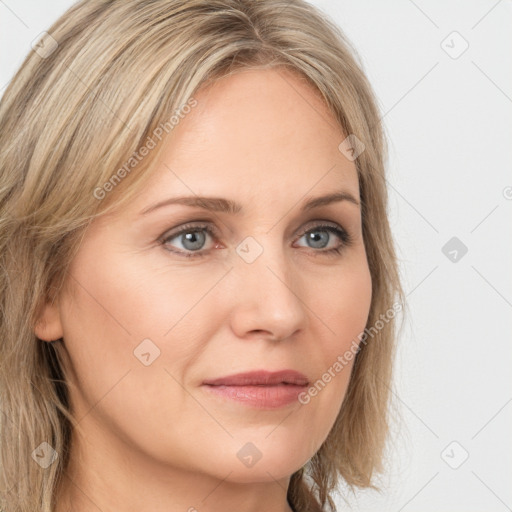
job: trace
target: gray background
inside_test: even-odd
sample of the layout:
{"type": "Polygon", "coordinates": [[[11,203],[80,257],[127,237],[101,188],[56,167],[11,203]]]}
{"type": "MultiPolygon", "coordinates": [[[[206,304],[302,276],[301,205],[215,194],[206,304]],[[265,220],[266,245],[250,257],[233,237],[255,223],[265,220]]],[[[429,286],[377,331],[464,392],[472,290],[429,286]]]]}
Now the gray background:
{"type": "MultiPolygon", "coordinates": [[[[512,242],[510,238],[512,210],[512,1],[441,1],[315,0],[341,27],[361,55],[366,72],[378,96],[390,142],[389,181],[391,220],[396,239],[409,310],[401,337],[394,384],[394,397],[402,418],[393,425],[394,435],[387,459],[388,470],[380,481],[384,492],[361,491],[355,496],[347,496],[350,511],[459,512],[512,510],[511,472],[512,464],[512,391],[511,374],[512,242]]],[[[37,36],[74,2],[67,0],[0,0],[0,95],[37,36]]]]}

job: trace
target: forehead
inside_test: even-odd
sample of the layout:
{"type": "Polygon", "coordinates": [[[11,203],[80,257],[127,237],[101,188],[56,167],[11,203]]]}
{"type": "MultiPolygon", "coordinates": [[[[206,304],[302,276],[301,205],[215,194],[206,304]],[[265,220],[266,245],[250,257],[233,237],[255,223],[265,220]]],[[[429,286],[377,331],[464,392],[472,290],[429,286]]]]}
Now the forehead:
{"type": "Polygon", "coordinates": [[[316,195],[336,189],[345,189],[357,197],[359,193],[356,166],[339,151],[338,146],[346,137],[320,96],[302,77],[283,69],[259,69],[242,71],[207,85],[193,95],[198,104],[186,114],[163,142],[165,146],[151,178],[138,196],[137,206],[148,200],[168,195],[193,195],[230,196],[234,192],[237,198],[250,200],[283,201],[306,195],[316,195]]]}
{"type": "MultiPolygon", "coordinates": [[[[278,151],[277,156],[287,151],[302,153],[310,149],[336,149],[343,138],[342,130],[320,96],[319,92],[306,82],[304,78],[283,69],[254,69],[241,71],[230,76],[222,78],[198,91],[194,96],[198,104],[181,122],[170,138],[170,145],[180,146],[182,151],[200,152],[202,148],[213,151],[215,146],[229,147],[233,150],[245,150],[244,157],[249,158],[253,155],[264,155],[266,147],[278,151]]],[[[272,160],[273,154],[266,153],[267,160],[272,160]]],[[[233,151],[223,156],[227,159],[233,151]]],[[[237,158],[243,155],[237,154],[237,158]]]]}

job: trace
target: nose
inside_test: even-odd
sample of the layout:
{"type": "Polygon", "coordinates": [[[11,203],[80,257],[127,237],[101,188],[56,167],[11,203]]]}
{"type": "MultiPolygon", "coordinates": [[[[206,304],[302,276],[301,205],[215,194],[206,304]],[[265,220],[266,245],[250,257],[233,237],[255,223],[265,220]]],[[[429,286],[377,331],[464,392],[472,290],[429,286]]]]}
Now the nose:
{"type": "Polygon", "coordinates": [[[235,263],[231,278],[234,283],[231,325],[236,335],[241,338],[264,338],[276,341],[285,340],[307,326],[308,299],[303,288],[304,282],[297,273],[289,256],[286,255],[283,247],[270,247],[270,242],[263,247],[263,251],[255,260],[250,263],[242,257],[235,257],[235,263]]]}

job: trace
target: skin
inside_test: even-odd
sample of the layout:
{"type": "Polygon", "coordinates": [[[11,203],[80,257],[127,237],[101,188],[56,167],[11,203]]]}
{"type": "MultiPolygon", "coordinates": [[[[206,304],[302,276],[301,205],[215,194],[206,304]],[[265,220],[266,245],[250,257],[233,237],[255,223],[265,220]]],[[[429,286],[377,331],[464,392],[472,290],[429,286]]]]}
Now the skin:
{"type": "Polygon", "coordinates": [[[315,382],[351,345],[366,325],[371,299],[371,280],[362,236],[360,206],[346,200],[301,212],[301,205],[309,198],[343,191],[360,200],[356,166],[337,149],[345,137],[316,91],[302,79],[280,68],[241,71],[195,93],[198,104],[172,131],[151,181],[129,206],[92,222],[68,273],[66,285],[56,302],[45,307],[35,332],[42,341],[64,337],[72,407],[83,435],[73,434],[71,462],[58,501],[58,510],[88,511],[215,512],[228,510],[281,512],[291,510],[285,498],[290,476],[311,458],[325,440],[337,416],[348,386],[353,360],[304,406],[297,402],[274,410],[261,410],[208,394],[201,385],[203,380],[258,369],[296,369],[315,382]],[[244,214],[216,213],[175,203],[141,216],[140,211],[169,197],[198,195],[227,198],[241,203],[244,214]],[[195,247],[179,235],[159,244],[161,235],[171,235],[184,223],[209,224],[218,230],[214,237],[205,232],[195,247]],[[160,349],[160,355],[147,367],[134,355],[134,349],[147,337],[160,349]],[[264,250],[250,265],[236,252],[237,245],[251,235],[264,250]],[[236,453],[250,441],[263,455],[251,468],[242,464],[236,453]],[[321,221],[347,230],[353,241],[347,246],[335,233],[315,228],[321,221]],[[316,244],[303,234],[312,231],[321,239],[316,244]],[[204,256],[187,258],[177,253],[195,252],[204,256]],[[340,254],[324,252],[341,246],[340,254]]]}

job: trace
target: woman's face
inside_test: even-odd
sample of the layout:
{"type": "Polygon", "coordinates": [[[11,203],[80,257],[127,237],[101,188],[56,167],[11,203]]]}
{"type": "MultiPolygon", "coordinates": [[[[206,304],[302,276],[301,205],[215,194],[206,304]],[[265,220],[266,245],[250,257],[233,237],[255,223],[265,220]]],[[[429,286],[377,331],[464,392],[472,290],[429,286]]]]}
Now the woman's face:
{"type": "Polygon", "coordinates": [[[197,104],[172,131],[152,180],[128,207],[96,220],[89,228],[67,275],[67,283],[53,313],[47,308],[48,321],[63,337],[71,368],[71,399],[75,414],[93,449],[104,450],[108,456],[152,467],[198,472],[235,482],[260,482],[287,477],[311,458],[325,440],[339,412],[348,384],[353,361],[339,362],[365,328],[371,301],[371,280],[362,236],[358,181],[355,164],[337,148],[346,137],[316,93],[302,80],[284,70],[245,70],[196,93],[197,104]],[[230,381],[221,378],[249,372],[280,372],[284,370],[299,372],[304,378],[284,373],[264,385],[264,373],[230,381]],[[306,207],[312,199],[341,193],[337,200],[306,207]],[[160,203],[185,197],[189,199],[155,207],[160,203]],[[210,198],[203,205],[197,204],[199,197],[210,198]],[[317,382],[316,393],[307,393],[317,382]]]}

